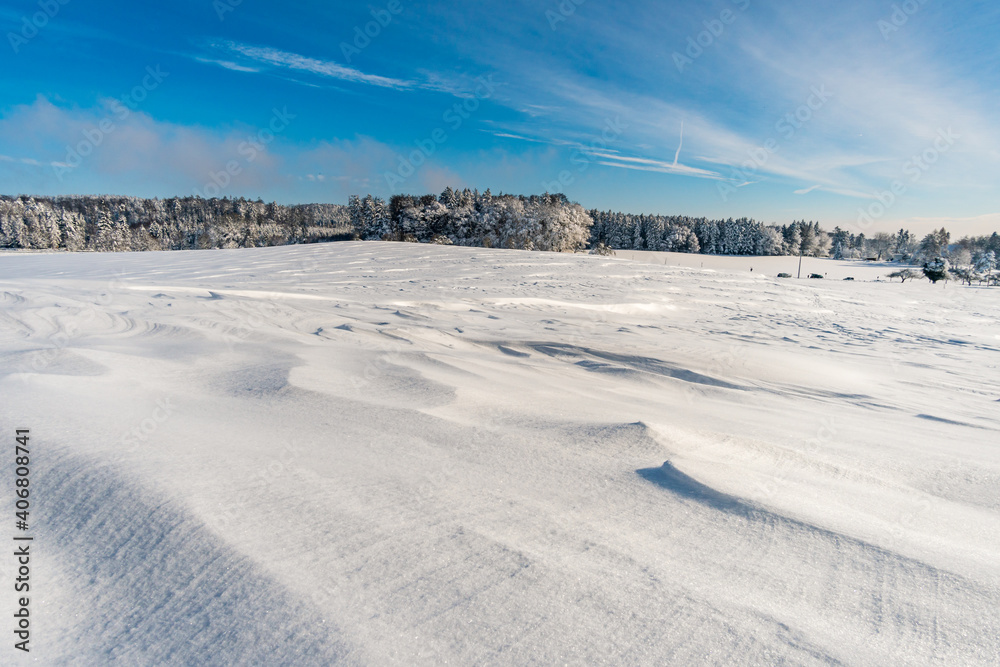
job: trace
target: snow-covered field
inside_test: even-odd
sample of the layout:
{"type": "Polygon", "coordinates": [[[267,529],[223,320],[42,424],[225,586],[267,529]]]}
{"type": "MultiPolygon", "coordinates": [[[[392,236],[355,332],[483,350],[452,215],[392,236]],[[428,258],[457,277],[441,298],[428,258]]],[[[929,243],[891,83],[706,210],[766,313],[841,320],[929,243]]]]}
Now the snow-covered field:
{"type": "MultiPolygon", "coordinates": [[[[627,250],[616,250],[614,257],[636,261],[678,267],[703,269],[707,271],[752,272],[774,277],[781,273],[799,276],[799,258],[795,256],[771,256],[765,257],[743,256],[732,256],[724,257],[684,253],[627,250]]],[[[801,276],[804,280],[812,273],[824,275],[826,279],[842,280],[848,278],[853,278],[858,281],[890,281],[888,274],[903,268],[918,268],[887,262],[867,262],[862,260],[838,261],[826,258],[804,257],[801,264],[801,276]]]]}
{"type": "MultiPolygon", "coordinates": [[[[737,260],[692,256],[693,268],[616,258],[382,243],[345,243],[246,250],[132,254],[0,255],[0,411],[5,451],[0,492],[8,541],[13,531],[13,429],[30,427],[33,438],[32,654],[36,664],[428,664],[996,664],[1000,659],[1000,290],[880,283],[846,265],[825,264],[859,280],[775,280],[762,259],[751,274],[737,260]]],[[[0,557],[2,631],[10,638],[14,558],[0,557]]]]}

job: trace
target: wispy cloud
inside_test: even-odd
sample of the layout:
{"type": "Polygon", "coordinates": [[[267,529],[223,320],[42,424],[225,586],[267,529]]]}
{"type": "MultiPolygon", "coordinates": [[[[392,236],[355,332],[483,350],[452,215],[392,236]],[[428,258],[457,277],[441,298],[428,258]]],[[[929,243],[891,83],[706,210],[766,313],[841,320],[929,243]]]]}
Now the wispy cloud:
{"type": "Polygon", "coordinates": [[[481,132],[486,132],[496,137],[512,139],[533,143],[543,144],[553,146],[581,148],[586,148],[584,145],[576,141],[571,141],[559,139],[545,139],[534,137],[530,137],[509,132],[499,132],[485,129],[481,132]]]}
{"type": "Polygon", "coordinates": [[[212,64],[234,71],[249,73],[256,73],[261,72],[259,68],[240,65],[231,61],[222,60],[200,57],[195,57],[196,61],[206,64],[212,64]]]}
{"type": "MultiPolygon", "coordinates": [[[[536,190],[586,155],[593,169],[575,175],[566,195],[610,207],[780,218],[822,216],[824,224],[845,224],[899,181],[907,188],[882,223],[919,216],[947,216],[939,224],[988,224],[973,216],[996,210],[995,181],[1000,169],[999,92],[994,81],[1000,50],[990,30],[1000,19],[996,3],[930,3],[887,43],[875,26],[887,7],[858,0],[829,5],[788,0],[755,4],[681,74],[670,60],[716,14],[710,3],[639,0],[624,10],[617,3],[586,3],[554,32],[536,1],[496,0],[464,6],[461,13],[435,2],[399,15],[396,34],[348,63],[337,46],[360,20],[369,21],[371,8],[312,3],[293,15],[272,3],[246,3],[212,36],[192,34],[208,7],[180,8],[144,33],[128,28],[146,9],[87,17],[83,26],[61,15],[33,42],[30,65],[53,73],[42,88],[30,90],[11,69],[8,98],[25,107],[0,109],[0,174],[13,188],[42,188],[53,164],[109,113],[99,100],[119,96],[139,82],[144,64],[203,63],[196,77],[183,80],[215,100],[209,109],[191,109],[187,96],[166,90],[116,129],[78,171],[71,186],[81,191],[92,180],[96,188],[119,190],[131,183],[154,183],[163,191],[185,192],[222,167],[258,117],[294,83],[307,93],[294,100],[302,118],[231,186],[285,197],[343,201],[335,183],[359,193],[384,187],[384,178],[456,101],[475,93],[479,75],[495,75],[499,89],[419,172],[406,183],[414,192],[460,176],[481,189],[536,190]],[[947,152],[935,153],[937,132],[951,128],[961,137],[947,152]],[[260,93],[261,110],[246,103],[247,86],[260,93]],[[26,105],[39,89],[58,102],[26,105]],[[359,126],[372,135],[371,142],[356,139],[359,126]],[[726,200],[717,196],[732,187],[741,193],[726,200]],[[930,155],[916,177],[911,166],[930,155]]],[[[22,13],[0,8],[0,21],[9,16],[18,26],[22,13]]]]}
{"type": "Polygon", "coordinates": [[[490,132],[494,136],[502,138],[507,138],[530,142],[537,143],[548,143],[541,140],[504,132],[490,132]]]}
{"type": "Polygon", "coordinates": [[[598,163],[605,166],[644,171],[672,174],[717,180],[723,179],[722,175],[715,172],[693,167],[686,166],[677,162],[668,162],[646,158],[624,156],[607,153],[600,153],[596,152],[591,154],[598,159],[598,163]]]}
{"type": "MultiPolygon", "coordinates": [[[[309,75],[344,82],[400,91],[418,90],[442,93],[462,98],[473,97],[481,88],[481,79],[457,75],[439,73],[420,68],[410,78],[404,79],[372,74],[329,60],[320,59],[266,46],[256,46],[227,40],[211,42],[209,48],[223,57],[194,56],[197,61],[222,67],[234,71],[256,73],[272,70],[309,75]]],[[[286,77],[290,80],[303,85],[318,87],[313,83],[296,78],[286,77]]]]}
{"type": "MultiPolygon", "coordinates": [[[[875,26],[882,10],[860,2],[849,3],[851,11],[781,1],[782,12],[763,8],[748,13],[695,69],[679,77],[672,68],[650,69],[647,63],[659,53],[666,60],[676,45],[684,44],[689,28],[700,24],[699,8],[685,12],[667,4],[638,3],[633,14],[588,5],[562,33],[568,44],[615,45],[614,53],[583,68],[554,49],[541,54],[534,42],[518,42],[511,34],[531,30],[532,14],[511,16],[504,28],[465,43],[467,57],[484,60],[518,85],[511,90],[509,106],[522,116],[502,121],[503,133],[528,142],[540,134],[587,144],[599,138],[605,120],[620,117],[629,128],[609,146],[643,159],[602,159],[603,166],[727,180],[736,187],[768,188],[777,197],[800,197],[790,206],[839,206],[837,215],[853,215],[859,201],[870,200],[902,178],[910,190],[896,214],[927,201],[943,209],[941,196],[989,186],[984,176],[1000,168],[998,125],[995,120],[996,89],[983,85],[983,65],[992,61],[977,48],[978,67],[970,67],[964,54],[955,53],[932,12],[907,27],[911,38],[885,43],[875,26]],[[905,180],[907,162],[932,148],[938,131],[951,126],[963,139],[916,181],[905,180]],[[672,14],[680,33],[666,25],[651,31],[646,25],[655,13],[672,14]],[[768,141],[778,149],[758,158],[768,141]],[[815,39],[816,23],[824,25],[823,39],[815,39]],[[816,99],[816,89],[830,92],[816,99]]],[[[953,10],[937,4],[931,10],[951,19],[953,10]]]]}
{"type": "Polygon", "coordinates": [[[221,60],[206,60],[230,69],[242,68],[237,71],[257,71],[261,65],[297,71],[347,82],[401,90],[417,87],[415,82],[365,73],[353,68],[334,62],[305,56],[269,47],[253,46],[230,41],[212,43],[215,49],[239,56],[254,63],[255,67],[237,64],[221,60]]]}
{"type": "Polygon", "coordinates": [[[45,162],[32,158],[16,158],[6,155],[0,154],[0,162],[15,163],[38,167],[47,166],[66,166],[62,163],[53,161],[51,162],[45,162]]]}

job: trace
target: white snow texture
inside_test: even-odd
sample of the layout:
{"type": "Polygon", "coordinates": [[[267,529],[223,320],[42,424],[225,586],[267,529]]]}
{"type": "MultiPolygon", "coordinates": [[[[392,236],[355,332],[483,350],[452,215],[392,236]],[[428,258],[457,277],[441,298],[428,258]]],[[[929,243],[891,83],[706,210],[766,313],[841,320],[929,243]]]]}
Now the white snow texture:
{"type": "Polygon", "coordinates": [[[13,432],[32,429],[32,653],[19,657],[11,647],[13,557],[0,557],[2,664],[252,665],[390,665],[997,664],[1000,660],[1000,327],[1000,290],[869,280],[889,269],[813,259],[807,271],[855,276],[858,280],[776,280],[778,270],[795,274],[797,258],[767,258],[748,270],[721,257],[688,256],[680,267],[665,253],[643,262],[594,256],[369,242],[255,249],[128,254],[0,254],[0,411],[5,447],[0,498],[13,533],[13,432]]]}

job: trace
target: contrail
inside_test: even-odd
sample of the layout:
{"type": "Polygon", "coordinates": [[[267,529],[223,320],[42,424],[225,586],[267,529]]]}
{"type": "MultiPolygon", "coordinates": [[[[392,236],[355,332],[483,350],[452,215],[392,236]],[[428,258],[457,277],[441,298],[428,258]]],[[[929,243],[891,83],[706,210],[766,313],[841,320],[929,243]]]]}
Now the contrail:
{"type": "Polygon", "coordinates": [[[682,120],[680,136],[680,140],[675,157],[673,164],[676,167],[678,164],[679,157],[683,143],[684,121],[682,120]]]}

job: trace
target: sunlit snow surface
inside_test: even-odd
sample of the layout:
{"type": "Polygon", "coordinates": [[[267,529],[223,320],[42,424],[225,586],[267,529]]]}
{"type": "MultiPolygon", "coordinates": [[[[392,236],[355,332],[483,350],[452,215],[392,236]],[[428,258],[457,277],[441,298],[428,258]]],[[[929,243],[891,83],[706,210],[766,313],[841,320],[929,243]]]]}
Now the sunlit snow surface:
{"type": "MultiPolygon", "coordinates": [[[[796,272],[795,259],[760,260],[751,274],[739,259],[687,257],[689,268],[623,259],[384,243],[348,243],[250,250],[128,254],[0,254],[0,415],[9,454],[15,427],[32,430],[32,659],[39,664],[647,664],[996,664],[1000,658],[1000,290],[867,282],[891,269],[813,261],[831,280],[775,280],[777,270],[796,272]]],[[[0,556],[0,630],[11,636],[13,559],[0,556]]],[[[4,454],[0,502],[9,510],[2,535],[13,536],[12,455],[4,454]]]]}

